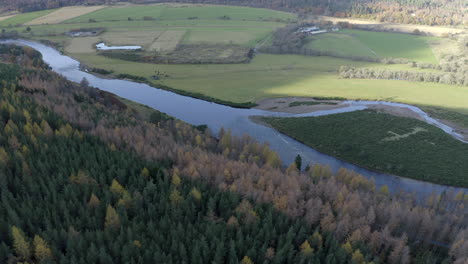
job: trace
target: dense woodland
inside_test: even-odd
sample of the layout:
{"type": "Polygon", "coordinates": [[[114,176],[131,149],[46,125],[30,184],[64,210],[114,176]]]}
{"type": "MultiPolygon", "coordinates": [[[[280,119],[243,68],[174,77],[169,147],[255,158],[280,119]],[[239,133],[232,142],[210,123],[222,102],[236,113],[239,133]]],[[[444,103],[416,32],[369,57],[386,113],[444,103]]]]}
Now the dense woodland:
{"type": "MultiPolygon", "coordinates": [[[[313,14],[328,15],[342,17],[351,17],[368,18],[387,22],[438,25],[466,25],[468,22],[468,4],[463,0],[351,0],[338,0],[334,1],[324,0],[130,0],[130,2],[139,3],[170,2],[197,3],[208,3],[232,5],[240,5],[269,8],[282,10],[293,11],[303,14],[313,14]]],[[[0,3],[22,12],[27,12],[55,8],[63,6],[81,4],[107,4],[117,2],[116,0],[0,0],[0,3]]]]}
{"type": "Polygon", "coordinates": [[[424,263],[431,261],[462,264],[468,262],[468,221],[466,213],[468,194],[448,192],[419,202],[408,193],[390,194],[387,187],[377,188],[374,183],[353,172],[342,169],[335,174],[327,167],[315,165],[300,173],[297,162],[284,169],[276,153],[247,137],[233,138],[228,131],[221,131],[217,141],[208,130],[197,128],[155,112],[148,118],[122,103],[118,98],[90,87],[85,79],[80,85],[73,84],[52,72],[41,62],[39,54],[31,49],[0,45],[1,64],[0,133],[0,179],[1,183],[0,226],[0,261],[44,263],[138,263],[150,260],[167,263],[227,262],[232,263],[298,263],[310,261],[324,263],[424,263]]]}
{"type": "MultiPolygon", "coordinates": [[[[362,243],[342,245],[330,232],[322,232],[318,226],[308,225],[304,219],[288,217],[268,204],[254,203],[232,192],[222,191],[199,180],[182,178],[178,169],[171,170],[172,160],[166,157],[157,162],[146,161],[132,152],[120,150],[113,144],[109,145],[87,132],[90,127],[72,125],[52,111],[35,103],[29,95],[51,93],[43,88],[58,81],[62,84],[51,89],[66,89],[73,94],[72,100],[77,107],[93,107],[87,103],[104,103],[107,110],[123,110],[127,107],[111,97],[103,101],[103,95],[90,89],[84,94],[79,92],[74,94],[72,89],[77,87],[49,74],[37,55],[33,50],[0,46],[3,61],[17,61],[34,68],[36,72],[13,65],[1,64],[0,117],[1,130],[0,137],[0,187],[1,193],[0,216],[0,263],[221,263],[306,263],[310,262],[347,263],[380,262],[370,252],[370,248],[362,243]]],[[[134,121],[121,116],[113,120],[123,126],[131,125],[134,121]]],[[[153,122],[160,122],[169,118],[155,113],[150,117],[153,122]]],[[[95,120],[111,118],[105,111],[102,116],[94,115],[95,120]]],[[[85,80],[80,87],[87,89],[85,80]]]]}

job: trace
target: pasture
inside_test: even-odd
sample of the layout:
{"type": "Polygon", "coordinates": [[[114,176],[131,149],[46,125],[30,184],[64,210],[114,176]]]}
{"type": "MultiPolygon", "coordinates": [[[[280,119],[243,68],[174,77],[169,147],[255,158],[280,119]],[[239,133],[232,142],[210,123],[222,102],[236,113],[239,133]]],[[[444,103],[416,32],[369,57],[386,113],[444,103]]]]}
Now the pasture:
{"type": "Polygon", "coordinates": [[[358,39],[348,34],[338,33],[328,33],[324,34],[310,37],[310,42],[306,45],[312,49],[325,52],[333,52],[341,56],[354,56],[376,58],[379,56],[372,50],[358,39]]]}
{"type": "Polygon", "coordinates": [[[322,51],[333,52],[343,56],[354,56],[388,58],[403,58],[419,62],[436,63],[438,62],[431,47],[431,43],[437,38],[398,33],[378,32],[345,29],[337,33],[331,33],[312,36],[308,47],[313,49],[322,51]]]}
{"type": "Polygon", "coordinates": [[[152,5],[131,5],[121,8],[111,7],[68,20],[67,23],[72,23],[87,22],[91,19],[98,21],[118,21],[131,19],[138,20],[144,19],[145,17],[154,19],[163,20],[218,20],[222,18],[229,20],[291,20],[296,19],[296,15],[290,13],[265,9],[242,7],[227,6],[205,5],[175,4],[154,4],[152,5]]]}
{"type": "Polygon", "coordinates": [[[318,97],[343,97],[351,99],[365,99],[393,101],[419,105],[436,106],[468,114],[468,108],[465,104],[468,100],[468,91],[465,87],[445,85],[434,83],[422,83],[392,80],[341,79],[334,71],[341,65],[351,65],[358,67],[398,68],[404,70],[412,70],[408,65],[385,65],[363,62],[352,62],[348,60],[328,57],[310,57],[295,55],[274,55],[262,54],[258,55],[248,64],[227,64],[175,65],[139,63],[107,58],[90,54],[81,54],[76,57],[90,66],[114,71],[118,73],[126,73],[150,79],[156,70],[170,76],[157,81],[151,81],[156,87],[160,84],[195,93],[200,93],[224,100],[236,102],[251,102],[266,98],[295,96],[318,97]]]}
{"type": "Polygon", "coordinates": [[[56,10],[45,10],[41,11],[18,14],[1,21],[0,22],[0,28],[3,27],[7,27],[11,26],[20,25],[44,16],[55,11],[56,10]]]}
{"type": "Polygon", "coordinates": [[[264,118],[266,122],[281,132],[321,151],[364,167],[383,172],[441,184],[468,187],[468,179],[465,174],[468,169],[468,145],[453,138],[438,128],[418,120],[370,111],[359,111],[355,112],[318,117],[292,118],[264,118]]]}
{"type": "Polygon", "coordinates": [[[106,6],[72,6],[68,7],[64,7],[57,10],[46,15],[37,18],[31,21],[24,23],[26,25],[34,25],[49,24],[53,24],[60,23],[64,21],[72,18],[81,16],[88,13],[104,8],[106,6]]]}

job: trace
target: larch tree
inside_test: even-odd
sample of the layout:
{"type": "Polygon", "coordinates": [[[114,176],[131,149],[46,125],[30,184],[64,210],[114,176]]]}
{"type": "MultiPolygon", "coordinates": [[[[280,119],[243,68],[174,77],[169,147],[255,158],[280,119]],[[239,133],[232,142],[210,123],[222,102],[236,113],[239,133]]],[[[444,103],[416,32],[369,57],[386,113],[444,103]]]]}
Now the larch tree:
{"type": "Polygon", "coordinates": [[[36,234],[33,240],[34,252],[34,254],[35,258],[41,262],[44,261],[49,260],[53,258],[52,252],[49,246],[44,239],[37,235],[36,234]]]}
{"type": "Polygon", "coordinates": [[[15,252],[17,256],[24,260],[28,260],[30,258],[31,254],[31,249],[30,244],[27,240],[22,231],[22,230],[15,226],[12,226],[11,230],[13,239],[13,245],[15,252]]]}
{"type": "Polygon", "coordinates": [[[105,222],[105,228],[114,229],[119,228],[120,226],[120,220],[119,216],[114,208],[110,205],[109,204],[106,211],[105,222]]]}

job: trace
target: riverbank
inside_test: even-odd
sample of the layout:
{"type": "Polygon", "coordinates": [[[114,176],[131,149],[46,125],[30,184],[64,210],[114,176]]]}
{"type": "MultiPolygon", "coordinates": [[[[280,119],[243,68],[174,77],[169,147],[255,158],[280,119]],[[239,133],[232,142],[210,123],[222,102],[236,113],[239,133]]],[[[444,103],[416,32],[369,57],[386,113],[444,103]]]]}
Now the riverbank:
{"type": "MultiPolygon", "coordinates": [[[[350,101],[342,100],[324,100],[320,98],[300,97],[284,97],[280,98],[270,98],[257,101],[257,106],[254,108],[268,111],[281,113],[298,114],[312,113],[319,111],[337,109],[343,109],[350,106],[350,101]]],[[[402,106],[383,104],[369,104],[366,108],[379,112],[401,117],[407,117],[426,122],[426,119],[421,116],[421,114],[416,112],[409,108],[402,106]]],[[[463,141],[468,141],[468,128],[446,119],[435,118],[433,119],[453,129],[454,132],[460,135],[459,139],[463,141]]]]}

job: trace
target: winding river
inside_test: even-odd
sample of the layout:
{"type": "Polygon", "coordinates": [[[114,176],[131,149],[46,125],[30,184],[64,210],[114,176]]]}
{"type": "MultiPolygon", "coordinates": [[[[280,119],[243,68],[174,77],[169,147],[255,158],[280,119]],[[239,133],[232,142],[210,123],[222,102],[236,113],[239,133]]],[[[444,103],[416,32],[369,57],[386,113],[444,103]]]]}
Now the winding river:
{"type": "Polygon", "coordinates": [[[29,46],[37,50],[42,54],[44,61],[50,65],[54,71],[61,74],[71,81],[78,82],[85,78],[89,81],[90,85],[115,94],[119,96],[138,103],[143,104],[194,125],[206,124],[212,131],[217,132],[221,128],[230,129],[234,135],[248,134],[260,142],[267,142],[273,150],[277,151],[284,162],[288,164],[292,162],[297,154],[301,154],[304,164],[313,163],[328,164],[334,172],[342,167],[354,171],[368,178],[374,178],[377,186],[387,185],[392,192],[404,191],[416,193],[421,199],[433,193],[440,193],[451,189],[457,192],[461,190],[468,192],[468,188],[455,188],[371,171],[321,153],[289,137],[281,134],[273,129],[256,123],[250,120],[249,116],[278,116],[282,117],[317,116],[348,112],[366,109],[369,104],[384,104],[408,108],[419,114],[426,122],[437,126],[461,141],[461,135],[456,134],[453,129],[431,118],[419,108],[408,105],[395,103],[371,101],[346,101],[349,106],[339,109],[318,111],[305,114],[295,114],[277,113],[255,109],[239,109],[180,95],[144,84],[124,80],[104,79],[79,70],[79,62],[67,56],[63,55],[55,49],[39,43],[23,40],[9,40],[0,42],[29,46]]]}

